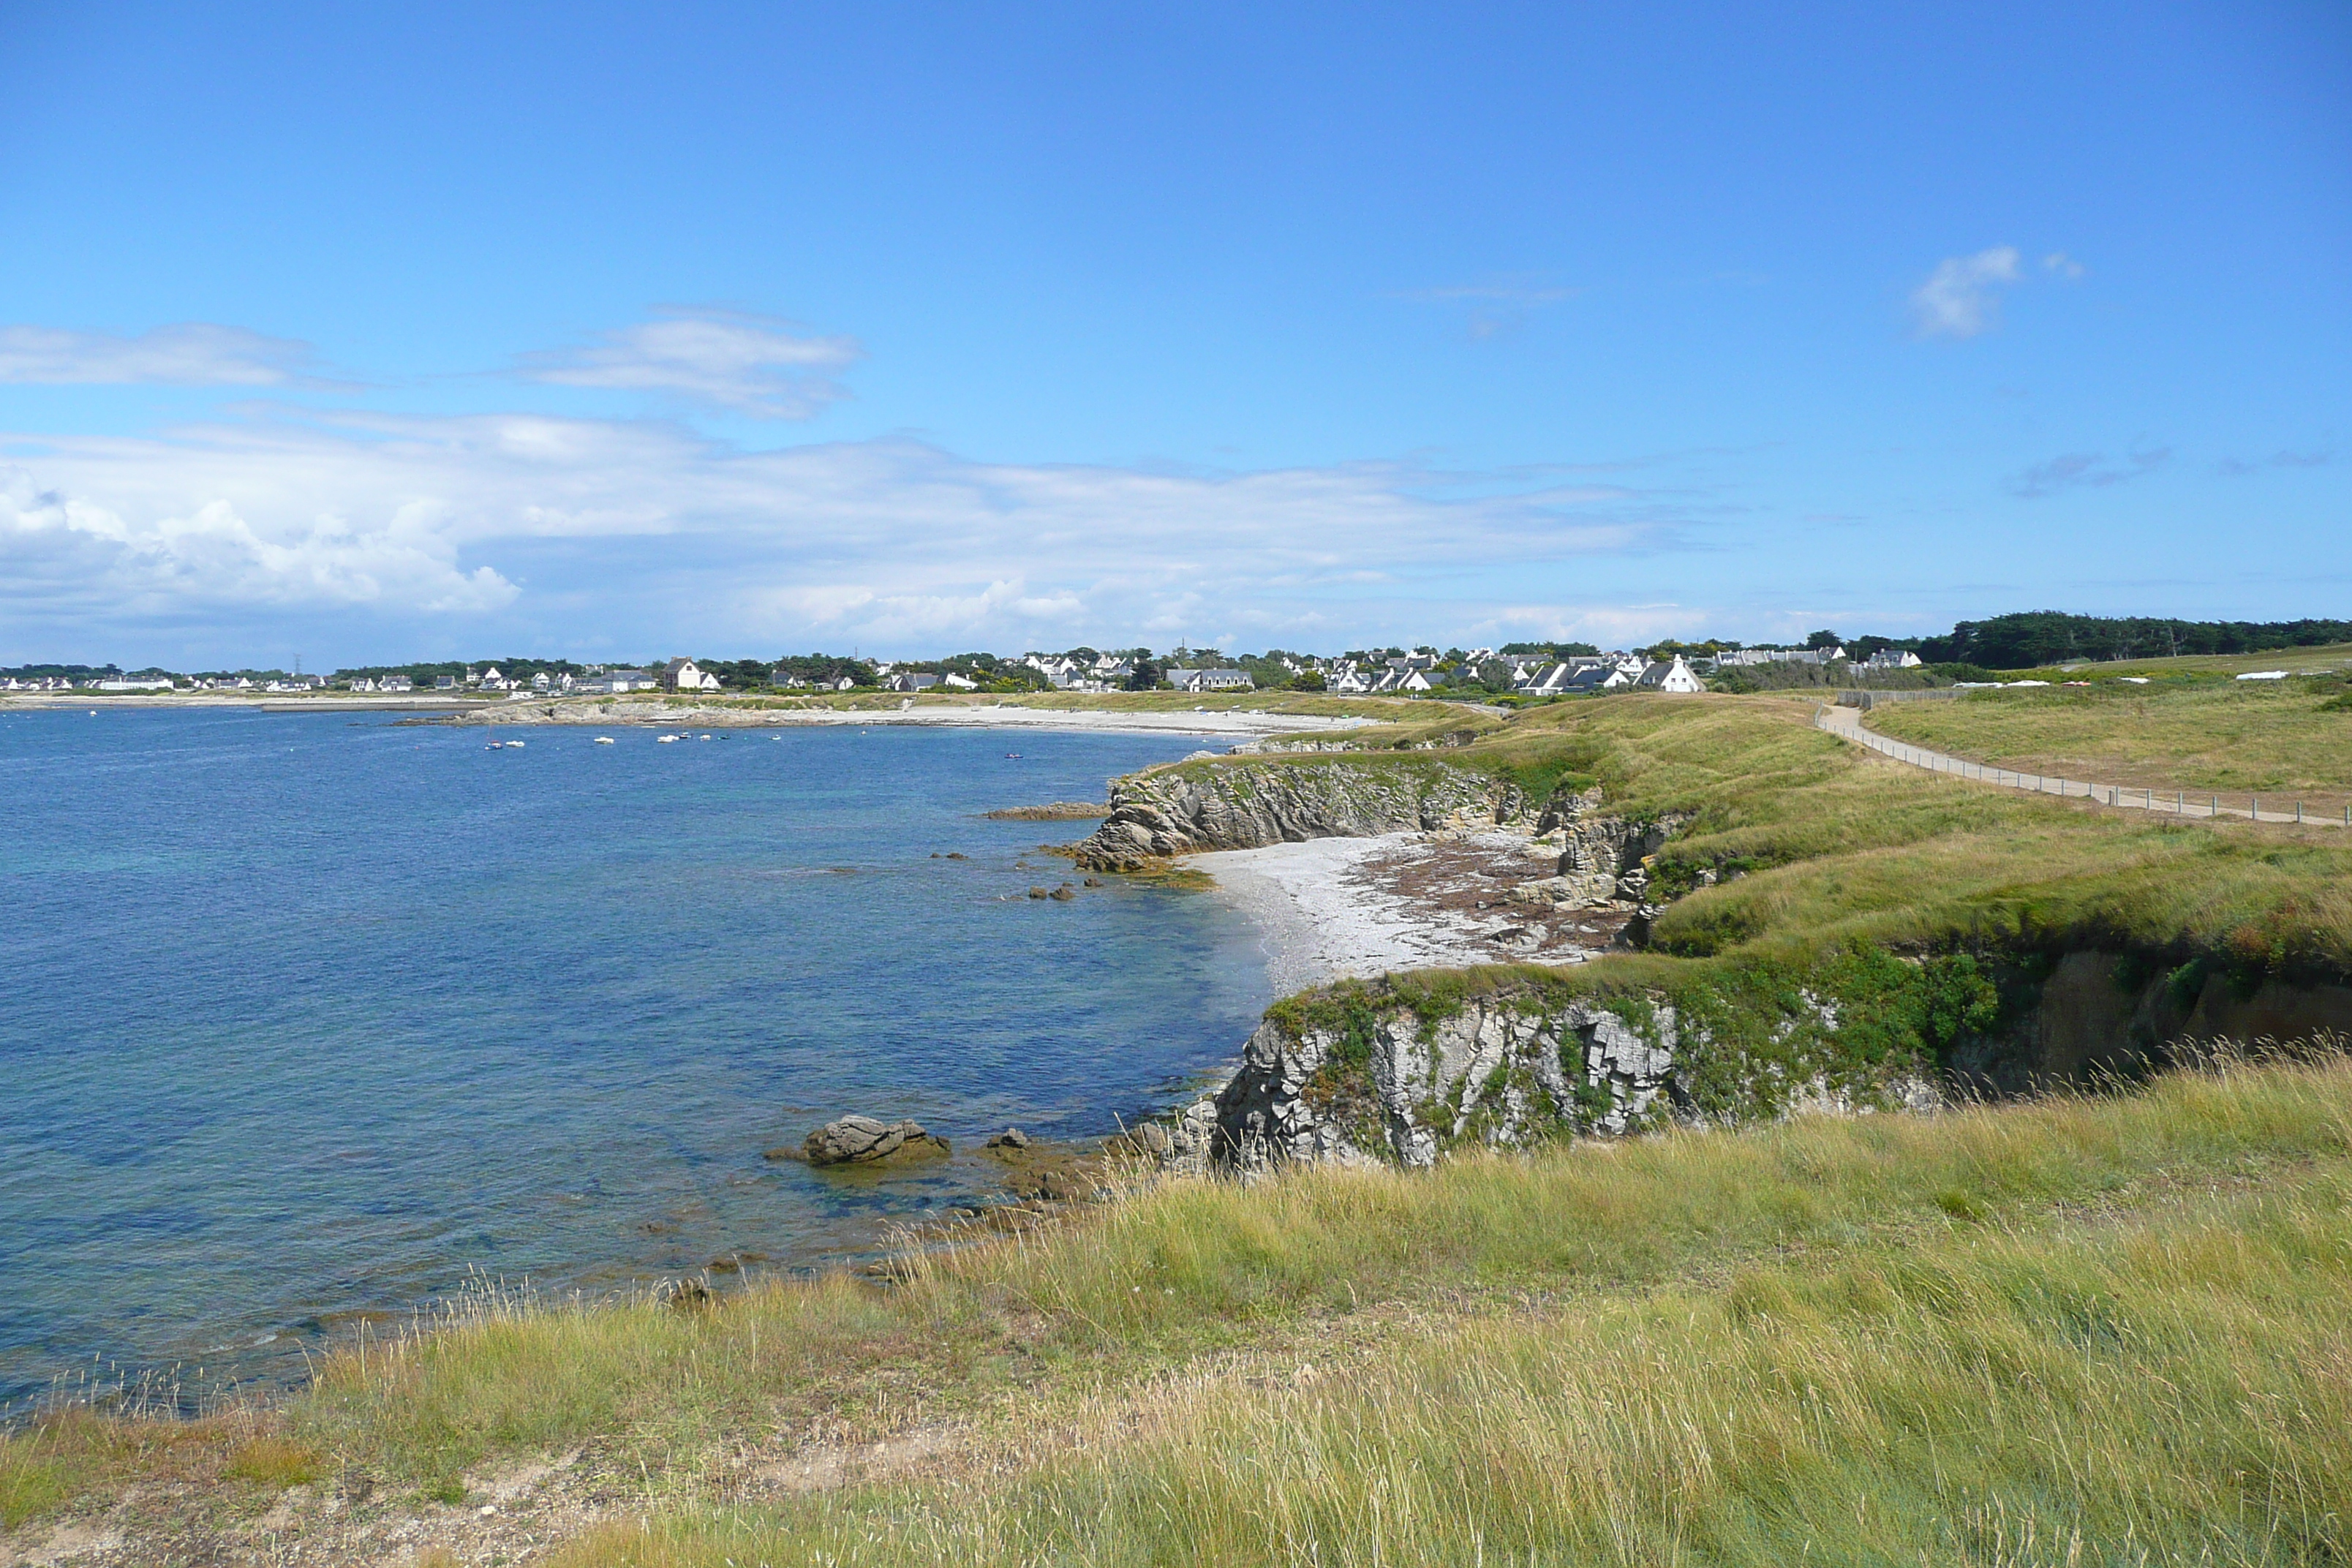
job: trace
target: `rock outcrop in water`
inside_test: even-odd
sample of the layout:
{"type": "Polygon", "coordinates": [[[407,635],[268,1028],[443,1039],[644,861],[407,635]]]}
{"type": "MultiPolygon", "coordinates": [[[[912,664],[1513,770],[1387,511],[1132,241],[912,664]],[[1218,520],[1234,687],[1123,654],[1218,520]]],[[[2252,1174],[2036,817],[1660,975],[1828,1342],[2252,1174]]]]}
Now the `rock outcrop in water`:
{"type": "Polygon", "coordinates": [[[836,1120],[810,1133],[803,1144],[803,1154],[809,1163],[818,1166],[869,1163],[895,1157],[943,1154],[950,1151],[946,1140],[929,1134],[919,1123],[908,1120],[890,1125],[863,1115],[849,1115],[836,1120]]]}
{"type": "Polygon", "coordinates": [[[1112,786],[1109,819],[1077,847],[1076,863],[1084,870],[1135,871],[1177,855],[1337,837],[1365,837],[1394,832],[1526,823],[1538,807],[1517,786],[1493,776],[1441,763],[1366,756],[1152,772],[1119,780],[1112,786]]]}

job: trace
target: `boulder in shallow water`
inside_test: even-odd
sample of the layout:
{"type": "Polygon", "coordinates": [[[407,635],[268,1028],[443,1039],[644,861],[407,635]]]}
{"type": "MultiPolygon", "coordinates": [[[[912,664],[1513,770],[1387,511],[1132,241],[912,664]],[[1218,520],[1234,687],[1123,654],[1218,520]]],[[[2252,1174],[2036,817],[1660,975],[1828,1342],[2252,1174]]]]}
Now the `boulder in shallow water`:
{"type": "Polygon", "coordinates": [[[808,1135],[802,1147],[804,1156],[812,1165],[831,1165],[877,1161],[900,1155],[947,1153],[947,1141],[929,1135],[919,1124],[909,1120],[888,1125],[870,1117],[851,1114],[830,1122],[808,1135]]]}
{"type": "Polygon", "coordinates": [[[1001,1149],[1023,1150],[1029,1147],[1033,1140],[1017,1127],[1009,1126],[1005,1131],[989,1139],[984,1147],[991,1150],[1001,1149]]]}

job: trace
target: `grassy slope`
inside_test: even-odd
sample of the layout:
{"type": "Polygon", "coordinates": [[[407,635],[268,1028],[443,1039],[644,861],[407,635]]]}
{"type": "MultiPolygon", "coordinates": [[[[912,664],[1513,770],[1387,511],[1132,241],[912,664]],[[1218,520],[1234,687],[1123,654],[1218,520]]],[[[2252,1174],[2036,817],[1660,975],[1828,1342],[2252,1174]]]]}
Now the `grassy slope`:
{"type": "Polygon", "coordinates": [[[1543,1556],[1608,1562],[2036,1561],[2307,1561],[2352,1550],[2341,1512],[2352,1497],[2352,1344],[2340,1309],[2352,1258],[2352,1068],[2337,1063],[2166,1078],[2143,1094],[1917,1119],[1824,1121],[1452,1163],[1429,1177],[1320,1171],[1256,1190],[1175,1185],[1039,1237],[951,1258],[898,1292],[782,1285],[711,1314],[565,1313],[484,1323],[365,1369],[341,1363],[295,1421],[309,1443],[381,1468],[436,1476],[501,1445],[557,1447],[591,1432],[625,1433],[636,1454],[677,1468],[744,1432],[957,1423],[951,1455],[932,1479],[751,1513],[685,1505],[576,1546],[572,1564],[961,1561],[1137,1562],[1455,1561],[1543,1556]]]}
{"type": "MultiPolygon", "coordinates": [[[[578,1542],[568,1563],[1298,1561],[1796,1561],[2077,1562],[2137,1561],[2306,1562],[2352,1551],[2352,1341],[2339,1305],[2352,1280],[2352,1066],[2338,1060],[2166,1077],[2138,1094],[1915,1118],[1823,1121],[1451,1162],[1428,1175],[1313,1171],[1255,1189],[1172,1184],[1040,1235],[953,1254],[894,1291],[835,1280],[772,1284],[715,1310],[495,1310],[399,1352],[339,1360],[273,1429],[240,1433],[226,1462],[255,1493],[352,1465],[455,1498],[454,1478],[486,1457],[604,1438],[656,1519],[578,1542]],[[946,1433],[926,1479],[750,1511],[699,1503],[698,1481],[747,1442],[776,1453],[838,1431],[946,1433]]],[[[86,1421],[0,1447],[0,1506],[16,1512],[132,1468],[137,1436],[86,1421]]]]}
{"type": "Polygon", "coordinates": [[[1874,710],[1870,727],[1895,738],[2010,768],[2155,789],[2299,795],[2340,808],[2352,784],[2352,708],[2331,708],[2342,684],[2305,680],[2255,683],[2232,681],[2133,687],[2105,682],[2090,688],[1974,693],[1951,702],[1917,703],[1874,710]]]}
{"type": "Polygon", "coordinates": [[[1430,755],[1539,781],[1545,776],[1597,777],[1612,809],[1640,815],[1687,810],[1698,816],[1659,856],[1658,875],[1670,889],[1691,887],[1704,867],[1741,872],[1738,879],[1680,898],[1656,923],[1656,948],[1676,955],[1784,954],[1855,940],[1912,948],[2128,943],[2157,952],[2205,952],[2259,968],[2352,970],[2352,844],[2337,829],[2172,823],[1939,777],[1868,754],[1811,727],[1811,702],[1768,698],[1632,696],[1534,710],[1476,744],[1430,755]]]}

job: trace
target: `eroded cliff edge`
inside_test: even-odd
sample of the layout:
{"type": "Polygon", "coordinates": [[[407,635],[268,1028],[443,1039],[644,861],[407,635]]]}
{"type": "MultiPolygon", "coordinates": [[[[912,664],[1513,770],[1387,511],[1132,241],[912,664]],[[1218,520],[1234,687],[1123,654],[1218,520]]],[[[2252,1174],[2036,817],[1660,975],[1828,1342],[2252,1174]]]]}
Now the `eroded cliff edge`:
{"type": "Polygon", "coordinates": [[[1744,1123],[1811,1111],[1852,1114],[1937,1109],[1954,1096],[1998,1095],[2137,1077],[2200,1042],[2352,1038],[2352,985],[2253,976],[2200,958],[2172,967],[2133,953],[2097,950],[2006,958],[1906,956],[1856,947],[1807,962],[1759,959],[1701,966],[1650,960],[1651,973],[1609,977],[1529,969],[1403,975],[1328,987],[1276,1003],[1250,1038],[1232,1079],[1141,1139],[1148,1151],[1174,1171],[1255,1174],[1289,1163],[1369,1163],[1424,1168],[1449,1150],[1472,1146],[1524,1147],[1567,1138],[1744,1123]]]}

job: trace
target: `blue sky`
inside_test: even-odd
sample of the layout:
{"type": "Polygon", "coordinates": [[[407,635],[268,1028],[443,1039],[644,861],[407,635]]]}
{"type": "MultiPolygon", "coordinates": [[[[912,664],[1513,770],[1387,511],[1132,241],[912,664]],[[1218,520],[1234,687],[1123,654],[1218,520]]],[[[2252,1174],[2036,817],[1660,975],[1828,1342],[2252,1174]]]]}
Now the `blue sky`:
{"type": "Polygon", "coordinates": [[[0,24],[0,658],[307,665],[518,650],[593,658],[1193,643],[1338,649],[1369,643],[1923,631],[2014,608],[2266,618],[2352,612],[2352,9],[2338,4],[1507,7],[146,5],[18,0],[0,24]]]}

